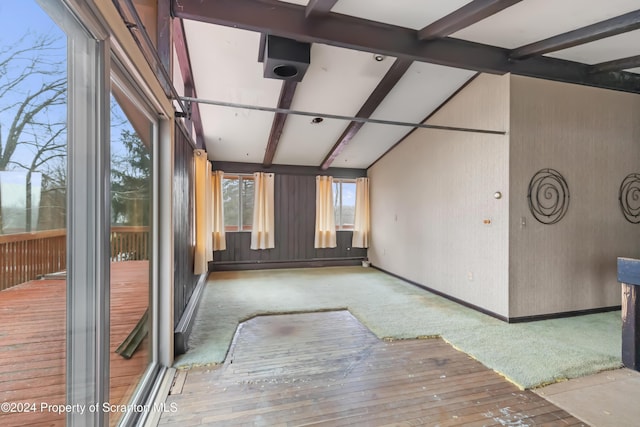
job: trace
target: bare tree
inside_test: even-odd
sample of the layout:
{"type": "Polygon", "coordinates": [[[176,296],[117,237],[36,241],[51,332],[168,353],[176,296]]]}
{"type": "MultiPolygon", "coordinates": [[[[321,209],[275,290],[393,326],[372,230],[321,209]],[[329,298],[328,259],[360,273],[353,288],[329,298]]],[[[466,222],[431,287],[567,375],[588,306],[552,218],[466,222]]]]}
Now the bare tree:
{"type": "MultiPolygon", "coordinates": [[[[31,231],[31,179],[33,173],[38,172],[43,175],[43,185],[51,185],[58,186],[65,181],[66,158],[66,115],[65,110],[67,81],[65,69],[65,46],[59,40],[48,35],[25,35],[15,45],[3,47],[0,51],[0,171],[15,170],[26,170],[26,203],[25,222],[27,231],[31,231]]],[[[0,211],[0,232],[2,234],[5,222],[0,211]]]]}

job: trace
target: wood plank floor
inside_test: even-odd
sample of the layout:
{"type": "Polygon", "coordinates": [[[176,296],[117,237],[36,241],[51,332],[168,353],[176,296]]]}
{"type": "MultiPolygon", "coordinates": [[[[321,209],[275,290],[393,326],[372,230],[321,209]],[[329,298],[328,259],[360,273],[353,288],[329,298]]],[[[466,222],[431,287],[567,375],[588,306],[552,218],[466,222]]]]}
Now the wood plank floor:
{"type": "Polygon", "coordinates": [[[167,403],[176,405],[176,413],[164,413],[159,425],[194,426],[200,425],[231,426],[245,425],[260,426],[428,425],[433,426],[576,426],[584,424],[532,392],[520,390],[500,376],[440,339],[412,340],[388,342],[380,341],[347,311],[257,317],[242,324],[237,332],[225,363],[216,367],[200,367],[186,371],[186,381],[167,398],[167,403]]]}
{"type": "MultiPolygon", "coordinates": [[[[37,407],[44,402],[52,405],[65,404],[66,340],[66,280],[46,280],[28,282],[0,292],[0,402],[26,402],[37,403],[37,407]]],[[[127,402],[148,362],[146,339],[130,360],[125,359],[114,352],[117,347],[127,336],[141,317],[148,305],[148,274],[149,268],[147,260],[112,263],[111,318],[111,339],[110,403],[115,404],[127,402]]],[[[34,425],[61,426],[65,425],[65,415],[38,411],[29,413],[10,413],[0,412],[0,426],[19,426],[34,425]]]]}

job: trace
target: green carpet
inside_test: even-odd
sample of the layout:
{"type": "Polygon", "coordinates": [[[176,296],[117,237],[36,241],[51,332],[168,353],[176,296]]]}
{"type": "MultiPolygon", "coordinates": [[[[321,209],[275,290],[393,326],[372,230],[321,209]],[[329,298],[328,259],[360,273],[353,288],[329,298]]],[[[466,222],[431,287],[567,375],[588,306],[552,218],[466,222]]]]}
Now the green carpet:
{"type": "Polygon", "coordinates": [[[223,362],[238,324],[257,315],[341,309],[347,309],[380,338],[402,339],[439,336],[523,388],[531,388],[561,380],[621,367],[621,311],[517,324],[508,324],[420,289],[375,269],[358,267],[326,268],[212,273],[206,286],[189,343],[190,350],[176,360],[175,366],[180,368],[223,362]]]}

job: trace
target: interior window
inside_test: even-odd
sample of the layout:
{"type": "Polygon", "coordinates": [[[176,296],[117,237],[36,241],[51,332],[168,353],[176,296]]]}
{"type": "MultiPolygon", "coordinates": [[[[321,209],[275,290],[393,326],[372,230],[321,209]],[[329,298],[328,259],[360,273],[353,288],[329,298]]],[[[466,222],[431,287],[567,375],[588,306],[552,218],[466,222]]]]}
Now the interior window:
{"type": "Polygon", "coordinates": [[[222,186],[224,209],[224,217],[225,231],[249,231],[252,229],[253,217],[254,193],[254,181],[253,176],[241,175],[229,176],[225,175],[223,179],[222,186]]]}
{"type": "Polygon", "coordinates": [[[335,222],[337,230],[352,230],[354,226],[355,217],[356,184],[355,180],[339,179],[334,179],[333,187],[334,205],[335,222]]]}

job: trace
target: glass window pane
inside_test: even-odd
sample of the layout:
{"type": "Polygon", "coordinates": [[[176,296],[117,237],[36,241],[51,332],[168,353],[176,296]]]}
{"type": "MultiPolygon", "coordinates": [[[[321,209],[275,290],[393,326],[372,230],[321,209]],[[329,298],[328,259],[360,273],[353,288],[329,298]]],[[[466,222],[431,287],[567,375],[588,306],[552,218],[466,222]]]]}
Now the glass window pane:
{"type": "MultiPolygon", "coordinates": [[[[0,402],[65,404],[66,399],[66,308],[67,300],[66,270],[67,248],[66,244],[67,186],[67,36],[33,0],[3,0],[0,4],[0,335],[0,365],[4,379],[0,381],[0,402]]],[[[0,425],[64,425],[65,414],[42,411],[39,406],[28,411],[0,411],[0,425]]]]}
{"type": "Polygon", "coordinates": [[[342,203],[342,226],[353,227],[355,220],[355,211],[356,189],[356,184],[352,182],[343,182],[341,187],[342,187],[341,201],[342,203]]]}
{"type": "Polygon", "coordinates": [[[246,177],[242,179],[242,230],[250,230],[252,229],[254,205],[254,180],[251,178],[246,178],[246,177]]]}
{"type": "Polygon", "coordinates": [[[239,180],[236,178],[224,178],[222,182],[222,188],[224,208],[224,224],[226,229],[230,231],[238,230],[237,229],[239,222],[239,193],[240,195],[239,180]]]}
{"type": "MultiPolygon", "coordinates": [[[[149,310],[151,271],[152,182],[152,152],[153,130],[152,124],[135,106],[114,82],[112,86],[111,113],[111,278],[110,293],[110,403],[114,405],[124,405],[128,404],[151,360],[151,347],[149,331],[151,314],[149,310]]],[[[116,422],[124,413],[110,413],[110,423],[116,422]]]]}

